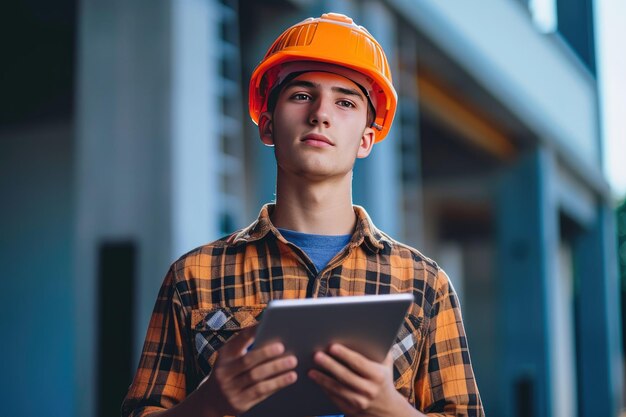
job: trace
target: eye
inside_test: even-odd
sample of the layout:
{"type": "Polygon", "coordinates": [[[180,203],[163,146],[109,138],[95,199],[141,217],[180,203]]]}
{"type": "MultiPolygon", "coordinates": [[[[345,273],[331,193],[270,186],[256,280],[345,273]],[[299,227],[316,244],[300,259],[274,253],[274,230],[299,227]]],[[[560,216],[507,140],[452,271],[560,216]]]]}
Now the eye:
{"type": "Polygon", "coordinates": [[[291,96],[291,99],[298,101],[304,101],[311,100],[311,96],[305,93],[296,93],[291,96]]]}
{"type": "Polygon", "coordinates": [[[339,100],[337,103],[339,106],[349,108],[354,108],[356,107],[354,103],[348,100],[339,100]]]}

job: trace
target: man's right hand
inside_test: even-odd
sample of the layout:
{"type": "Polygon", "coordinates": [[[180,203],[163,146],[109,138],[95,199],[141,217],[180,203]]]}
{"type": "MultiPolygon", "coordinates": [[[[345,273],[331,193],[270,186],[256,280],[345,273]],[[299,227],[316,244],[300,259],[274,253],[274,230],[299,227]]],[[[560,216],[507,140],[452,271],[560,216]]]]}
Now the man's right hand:
{"type": "Polygon", "coordinates": [[[248,351],[253,341],[257,326],[243,330],[224,345],[218,352],[218,356],[209,379],[198,388],[197,392],[204,400],[208,408],[215,412],[218,416],[242,414],[269,396],[296,381],[297,375],[294,370],[298,362],[294,355],[282,356],[284,352],[284,346],[278,342],[248,351]]]}

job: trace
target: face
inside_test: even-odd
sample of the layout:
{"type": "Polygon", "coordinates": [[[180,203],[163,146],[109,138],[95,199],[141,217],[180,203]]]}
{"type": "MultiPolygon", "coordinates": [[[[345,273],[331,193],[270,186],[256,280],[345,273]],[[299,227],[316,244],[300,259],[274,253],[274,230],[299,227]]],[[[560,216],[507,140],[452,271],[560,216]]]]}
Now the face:
{"type": "Polygon", "coordinates": [[[259,121],[259,127],[262,140],[266,145],[274,145],[279,172],[288,173],[313,180],[351,175],[356,158],[364,158],[369,154],[374,142],[374,130],[366,126],[368,102],[358,85],[343,76],[326,72],[308,72],[300,75],[286,84],[279,95],[273,114],[263,112],[259,121]]]}

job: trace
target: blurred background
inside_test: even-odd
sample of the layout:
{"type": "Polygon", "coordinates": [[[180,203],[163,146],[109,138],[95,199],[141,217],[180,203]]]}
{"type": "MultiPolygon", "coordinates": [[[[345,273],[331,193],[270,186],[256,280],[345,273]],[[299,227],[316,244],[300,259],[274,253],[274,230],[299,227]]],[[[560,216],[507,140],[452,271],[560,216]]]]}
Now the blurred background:
{"type": "Polygon", "coordinates": [[[355,169],[354,202],[366,206],[375,223],[392,236],[421,250],[446,268],[460,296],[474,367],[487,416],[617,416],[624,407],[623,312],[620,300],[626,292],[626,195],[624,102],[626,5],[620,1],[564,0],[485,0],[481,2],[422,0],[264,1],[238,0],[20,0],[3,5],[0,93],[0,316],[3,416],[115,416],[133,375],[156,294],[169,264],[188,250],[253,222],[262,204],[273,199],[275,170],[272,149],[263,147],[247,112],[247,83],[253,69],[280,31],[302,19],[329,11],[347,13],[379,39],[389,57],[400,102],[392,133],[355,169]]]}

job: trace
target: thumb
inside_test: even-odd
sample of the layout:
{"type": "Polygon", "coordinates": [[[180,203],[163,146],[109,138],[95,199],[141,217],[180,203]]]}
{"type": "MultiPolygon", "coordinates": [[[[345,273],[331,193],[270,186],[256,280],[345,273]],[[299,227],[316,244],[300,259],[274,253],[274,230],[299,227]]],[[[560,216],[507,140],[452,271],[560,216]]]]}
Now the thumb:
{"type": "Polygon", "coordinates": [[[231,359],[240,357],[244,355],[251,344],[253,343],[257,328],[257,325],[253,325],[240,330],[239,333],[229,340],[220,350],[221,357],[225,359],[231,359]]]}
{"type": "Polygon", "coordinates": [[[387,365],[388,366],[392,366],[394,362],[393,353],[390,349],[383,362],[383,364],[387,365]]]}

